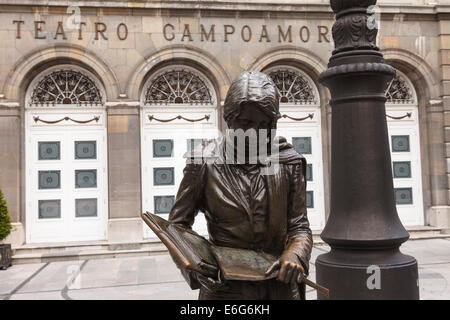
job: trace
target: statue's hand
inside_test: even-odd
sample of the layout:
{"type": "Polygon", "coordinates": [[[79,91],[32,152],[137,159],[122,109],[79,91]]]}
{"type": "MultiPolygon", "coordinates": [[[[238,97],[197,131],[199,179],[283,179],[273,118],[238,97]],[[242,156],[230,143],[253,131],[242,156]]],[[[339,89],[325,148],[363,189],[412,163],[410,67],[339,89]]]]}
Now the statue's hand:
{"type": "Polygon", "coordinates": [[[267,270],[265,274],[268,275],[274,272],[278,271],[278,275],[277,280],[285,283],[294,282],[300,283],[304,274],[304,268],[300,263],[296,255],[286,250],[277,261],[270,266],[267,270]]]}
{"type": "Polygon", "coordinates": [[[214,278],[207,277],[201,274],[202,273],[195,272],[195,275],[198,281],[202,286],[203,287],[209,290],[221,288],[225,286],[225,282],[222,279],[219,270],[218,280],[212,279],[214,278]]]}

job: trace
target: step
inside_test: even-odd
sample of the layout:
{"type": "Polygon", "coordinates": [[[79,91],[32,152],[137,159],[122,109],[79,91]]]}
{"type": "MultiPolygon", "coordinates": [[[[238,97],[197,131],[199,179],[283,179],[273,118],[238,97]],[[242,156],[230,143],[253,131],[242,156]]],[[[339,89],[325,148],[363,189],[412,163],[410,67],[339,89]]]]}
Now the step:
{"type": "Polygon", "coordinates": [[[51,243],[29,244],[25,244],[19,247],[13,248],[13,255],[20,254],[34,254],[32,253],[49,254],[70,251],[95,250],[130,250],[146,248],[150,248],[153,246],[161,244],[160,239],[153,239],[134,242],[119,242],[97,241],[72,242],[60,243],[51,243]]]}
{"type": "Polygon", "coordinates": [[[167,253],[167,248],[162,244],[160,243],[149,248],[116,250],[89,249],[81,250],[67,250],[51,253],[26,253],[14,254],[12,257],[12,264],[40,263],[60,261],[87,260],[107,258],[130,257],[145,256],[149,256],[167,253]]]}
{"type": "MultiPolygon", "coordinates": [[[[36,263],[60,261],[110,258],[140,256],[147,256],[167,253],[167,249],[157,238],[134,242],[119,242],[97,241],[35,244],[26,244],[19,247],[13,248],[12,264],[36,263]]],[[[442,229],[428,226],[407,227],[411,240],[450,238],[450,234],[442,234],[442,229]]],[[[312,230],[314,245],[325,245],[324,241],[320,238],[321,230],[312,230]]]]}

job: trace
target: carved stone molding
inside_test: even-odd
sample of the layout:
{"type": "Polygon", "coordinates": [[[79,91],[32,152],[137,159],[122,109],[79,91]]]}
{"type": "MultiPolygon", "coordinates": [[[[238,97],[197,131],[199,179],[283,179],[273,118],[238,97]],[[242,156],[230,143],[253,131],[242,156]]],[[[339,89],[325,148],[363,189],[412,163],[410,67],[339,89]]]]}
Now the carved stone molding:
{"type": "Polygon", "coordinates": [[[67,116],[58,120],[44,120],[39,118],[39,116],[34,116],[33,119],[35,123],[40,122],[47,124],[55,124],[64,121],[71,121],[80,124],[85,124],[94,121],[98,122],[100,118],[100,116],[96,116],[93,118],[89,120],[79,120],[73,119],[67,116]]]}
{"type": "Polygon", "coordinates": [[[191,119],[184,117],[181,115],[168,119],[161,119],[157,118],[152,115],[148,115],[149,121],[150,121],[154,120],[159,122],[163,122],[165,123],[173,121],[179,119],[177,120],[182,120],[180,119],[190,122],[198,122],[204,120],[208,121],[210,117],[209,115],[205,115],[204,117],[196,119],[191,119]]]}
{"type": "Polygon", "coordinates": [[[314,114],[312,113],[310,114],[308,114],[308,116],[300,118],[296,118],[289,116],[285,114],[284,114],[280,117],[285,118],[286,118],[296,121],[303,121],[307,119],[311,119],[312,120],[314,116],[314,114]]]}
{"type": "Polygon", "coordinates": [[[409,112],[404,115],[402,116],[391,116],[386,114],[386,118],[387,117],[394,120],[399,120],[403,119],[407,117],[407,118],[411,118],[412,114],[413,113],[409,112]]]}

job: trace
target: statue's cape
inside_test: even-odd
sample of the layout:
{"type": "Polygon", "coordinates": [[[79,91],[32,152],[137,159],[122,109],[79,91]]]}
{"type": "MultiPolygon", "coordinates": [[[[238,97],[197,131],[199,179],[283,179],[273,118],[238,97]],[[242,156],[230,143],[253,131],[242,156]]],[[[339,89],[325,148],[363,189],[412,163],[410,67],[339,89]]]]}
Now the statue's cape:
{"type": "MultiPolygon", "coordinates": [[[[193,160],[196,163],[200,163],[204,161],[215,161],[217,160],[224,161],[220,163],[226,163],[225,158],[226,152],[224,152],[225,138],[223,136],[217,139],[210,140],[198,145],[184,154],[184,157],[191,161],[193,160]]],[[[293,164],[301,164],[306,167],[306,160],[302,155],[297,152],[291,144],[287,142],[286,138],[282,137],[275,137],[274,142],[274,150],[278,150],[278,153],[272,154],[268,157],[264,163],[268,163],[293,164]]]]}

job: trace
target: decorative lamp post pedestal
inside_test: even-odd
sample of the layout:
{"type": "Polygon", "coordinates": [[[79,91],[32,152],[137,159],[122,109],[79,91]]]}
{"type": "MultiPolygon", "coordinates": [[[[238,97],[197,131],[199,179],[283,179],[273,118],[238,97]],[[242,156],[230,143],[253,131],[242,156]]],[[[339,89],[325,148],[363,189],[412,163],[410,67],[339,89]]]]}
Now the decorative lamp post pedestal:
{"type": "Polygon", "coordinates": [[[330,299],[419,299],[417,260],[413,257],[402,254],[399,250],[400,245],[408,239],[409,235],[399,220],[395,205],[390,154],[385,109],[385,87],[395,74],[395,70],[386,64],[376,45],[377,30],[369,6],[375,5],[376,0],[331,0],[331,6],[336,15],[336,21],[333,27],[334,50],[326,71],[321,74],[319,81],[330,89],[331,97],[332,116],[331,201],[331,212],[321,237],[331,248],[330,252],[319,256],[316,261],[316,278],[318,283],[330,289],[330,299]]]}

